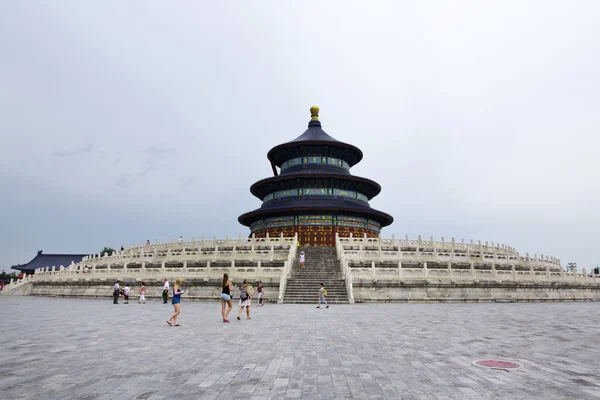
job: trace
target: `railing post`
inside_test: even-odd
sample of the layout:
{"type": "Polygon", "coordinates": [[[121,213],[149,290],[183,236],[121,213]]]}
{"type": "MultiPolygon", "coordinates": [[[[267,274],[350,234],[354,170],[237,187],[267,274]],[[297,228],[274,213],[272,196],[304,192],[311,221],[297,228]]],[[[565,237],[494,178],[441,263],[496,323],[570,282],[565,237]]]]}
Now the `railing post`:
{"type": "Polygon", "coordinates": [[[402,263],[400,260],[398,263],[398,277],[401,281],[403,278],[403,272],[402,263]]]}
{"type": "Polygon", "coordinates": [[[371,265],[372,279],[375,279],[375,261],[371,261],[371,265]]]}
{"type": "Polygon", "coordinates": [[[423,264],[423,268],[424,278],[428,279],[428,272],[427,261],[424,261],[423,264]]]}

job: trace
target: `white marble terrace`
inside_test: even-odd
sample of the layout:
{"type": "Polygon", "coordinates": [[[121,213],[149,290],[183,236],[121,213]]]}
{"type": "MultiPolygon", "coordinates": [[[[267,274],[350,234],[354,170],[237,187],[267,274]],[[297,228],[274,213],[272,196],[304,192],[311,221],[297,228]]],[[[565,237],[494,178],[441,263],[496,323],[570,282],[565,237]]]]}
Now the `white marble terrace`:
{"type": "MultiPolygon", "coordinates": [[[[392,239],[359,237],[336,238],[336,250],[349,295],[349,301],[353,303],[352,288],[353,282],[380,280],[402,282],[406,280],[420,280],[453,283],[463,281],[474,283],[481,281],[550,282],[579,282],[600,283],[600,277],[588,275],[584,269],[581,273],[565,272],[558,259],[546,256],[522,256],[512,247],[487,242],[441,241],[392,237],[392,239]]],[[[10,284],[2,294],[10,294],[12,289],[31,282],[74,281],[81,280],[114,282],[116,279],[146,281],[181,278],[188,279],[219,280],[226,271],[234,280],[246,279],[279,282],[281,300],[295,258],[298,243],[296,237],[240,238],[235,239],[213,240],[161,243],[133,246],[110,255],[90,255],[78,263],[67,266],[49,266],[36,270],[35,275],[26,277],[10,284]]]]}
{"type": "Polygon", "coordinates": [[[600,284],[600,276],[587,274],[585,269],[580,273],[566,272],[562,267],[559,259],[542,255],[530,257],[528,253],[523,257],[513,248],[509,246],[485,242],[445,241],[435,241],[432,237],[428,240],[407,238],[397,239],[393,235],[391,239],[358,237],[336,238],[336,249],[349,295],[349,301],[353,303],[352,283],[362,281],[380,281],[402,282],[406,280],[425,280],[428,284],[435,280],[441,283],[472,282],[486,281],[499,282],[505,281],[538,283],[543,282],[586,282],[600,284]]]}

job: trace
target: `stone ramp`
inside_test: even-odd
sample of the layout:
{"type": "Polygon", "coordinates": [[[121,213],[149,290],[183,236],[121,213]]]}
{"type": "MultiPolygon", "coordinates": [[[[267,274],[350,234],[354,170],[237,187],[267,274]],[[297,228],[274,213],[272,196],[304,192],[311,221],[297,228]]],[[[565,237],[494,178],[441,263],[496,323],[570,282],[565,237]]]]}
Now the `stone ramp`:
{"type": "Polygon", "coordinates": [[[326,301],[330,304],[348,304],[348,295],[345,282],[341,275],[341,269],[336,256],[336,251],[335,247],[299,247],[292,268],[292,273],[287,282],[284,297],[284,303],[303,304],[316,304],[318,299],[318,294],[320,283],[323,283],[327,291],[326,301]],[[306,257],[305,268],[301,268],[299,262],[299,253],[304,250],[306,257]]]}

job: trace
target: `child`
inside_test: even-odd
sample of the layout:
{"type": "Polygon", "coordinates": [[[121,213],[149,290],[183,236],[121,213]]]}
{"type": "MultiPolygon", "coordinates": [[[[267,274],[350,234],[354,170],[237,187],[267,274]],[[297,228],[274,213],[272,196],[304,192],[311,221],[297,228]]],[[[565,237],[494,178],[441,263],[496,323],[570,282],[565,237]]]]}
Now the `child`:
{"type": "Polygon", "coordinates": [[[263,301],[264,292],[263,290],[262,281],[258,281],[257,291],[258,295],[258,303],[257,307],[261,307],[264,306],[263,301]]]}
{"type": "Polygon", "coordinates": [[[305,268],[304,264],[305,262],[305,253],[302,251],[300,254],[300,266],[301,268],[305,268]]]}
{"type": "Polygon", "coordinates": [[[124,302],[124,304],[128,304],[129,299],[130,287],[127,285],[126,285],[123,290],[124,302]]]}
{"type": "Polygon", "coordinates": [[[318,304],[316,308],[320,308],[320,304],[323,303],[326,305],[326,308],[329,308],[329,306],[326,301],[325,299],[326,291],[322,282],[320,285],[320,286],[318,298],[318,304]]]}
{"type": "Polygon", "coordinates": [[[141,282],[141,286],[139,294],[139,299],[138,303],[143,303],[143,304],[147,303],[145,301],[146,287],[144,282],[141,282]]]}

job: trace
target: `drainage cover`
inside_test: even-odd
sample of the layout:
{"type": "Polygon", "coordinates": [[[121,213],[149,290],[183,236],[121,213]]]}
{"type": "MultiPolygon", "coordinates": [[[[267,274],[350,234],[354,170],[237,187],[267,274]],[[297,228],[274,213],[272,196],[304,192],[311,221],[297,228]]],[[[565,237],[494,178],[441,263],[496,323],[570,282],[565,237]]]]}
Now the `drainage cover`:
{"type": "Polygon", "coordinates": [[[476,363],[474,364],[481,366],[490,368],[501,369],[512,369],[521,367],[521,365],[513,362],[501,360],[479,360],[474,362],[476,363]]]}

